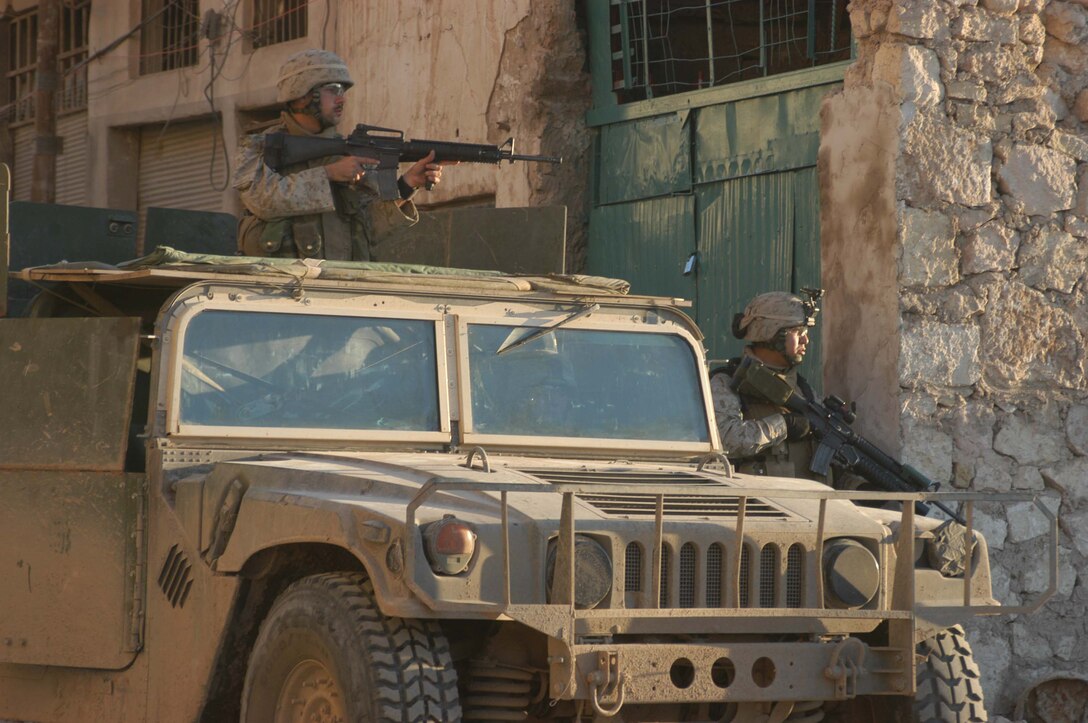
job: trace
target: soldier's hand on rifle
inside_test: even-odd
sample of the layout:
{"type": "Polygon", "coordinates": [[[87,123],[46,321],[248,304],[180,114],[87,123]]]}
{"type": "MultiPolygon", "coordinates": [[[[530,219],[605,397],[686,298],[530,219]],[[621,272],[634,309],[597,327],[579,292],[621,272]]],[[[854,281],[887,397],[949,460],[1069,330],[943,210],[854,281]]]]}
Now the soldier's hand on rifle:
{"type": "Polygon", "coordinates": [[[805,415],[789,412],[783,414],[786,423],[787,431],[787,439],[791,441],[796,441],[807,437],[811,431],[811,427],[809,422],[805,415]]]}
{"type": "Polygon", "coordinates": [[[405,182],[414,189],[425,186],[429,189],[440,182],[443,165],[455,165],[457,162],[441,164],[434,162],[435,153],[432,149],[430,154],[409,167],[402,176],[405,182]]]}
{"type": "Polygon", "coordinates": [[[368,166],[377,166],[380,162],[376,159],[347,155],[334,162],[323,166],[330,181],[357,185],[362,181],[368,166]]]}

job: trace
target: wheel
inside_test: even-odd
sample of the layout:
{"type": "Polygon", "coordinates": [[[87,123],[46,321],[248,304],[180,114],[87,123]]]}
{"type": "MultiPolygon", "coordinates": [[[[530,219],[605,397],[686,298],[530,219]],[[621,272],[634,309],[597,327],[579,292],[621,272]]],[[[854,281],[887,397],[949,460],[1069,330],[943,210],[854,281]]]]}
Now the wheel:
{"type": "Polygon", "coordinates": [[[956,626],[942,631],[918,645],[917,653],[924,657],[917,669],[917,691],[913,708],[915,720],[921,723],[970,723],[988,721],[980,680],[980,672],[962,627],[956,626]]]}
{"type": "Polygon", "coordinates": [[[249,660],[243,688],[241,720],[248,723],[285,723],[289,721],[358,722],[398,721],[402,722],[459,721],[461,717],[456,676],[447,641],[435,622],[386,617],[377,608],[371,583],[362,574],[332,573],[302,578],[282,592],[262,624],[249,660]]]}

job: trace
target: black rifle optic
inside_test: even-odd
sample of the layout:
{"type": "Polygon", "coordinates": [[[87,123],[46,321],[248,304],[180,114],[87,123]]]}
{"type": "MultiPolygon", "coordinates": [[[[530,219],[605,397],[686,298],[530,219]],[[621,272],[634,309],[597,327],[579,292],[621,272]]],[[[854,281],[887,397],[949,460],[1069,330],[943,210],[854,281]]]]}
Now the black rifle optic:
{"type": "MultiPolygon", "coordinates": [[[[877,487],[894,492],[916,492],[937,491],[940,486],[912,467],[898,462],[851,428],[856,415],[841,398],[831,395],[822,402],[810,401],[793,390],[788,382],[761,364],[745,357],[741,371],[735,376],[754,391],[773,403],[805,416],[818,443],[810,465],[810,471],[825,477],[832,462],[856,474],[877,487]]],[[[960,524],[966,524],[963,517],[939,501],[918,504],[924,515],[928,504],[934,505],[960,524]]]]}
{"type": "Polygon", "coordinates": [[[264,163],[277,172],[291,165],[319,158],[348,155],[376,159],[378,163],[375,170],[379,195],[383,200],[394,200],[400,197],[397,185],[398,163],[419,161],[435,151],[435,162],[499,163],[503,160],[561,163],[562,157],[518,154],[514,152],[514,139],[510,138],[500,146],[444,141],[404,139],[403,131],[359,124],[347,138],[328,138],[292,135],[280,132],[266,135],[264,147],[264,163]]]}

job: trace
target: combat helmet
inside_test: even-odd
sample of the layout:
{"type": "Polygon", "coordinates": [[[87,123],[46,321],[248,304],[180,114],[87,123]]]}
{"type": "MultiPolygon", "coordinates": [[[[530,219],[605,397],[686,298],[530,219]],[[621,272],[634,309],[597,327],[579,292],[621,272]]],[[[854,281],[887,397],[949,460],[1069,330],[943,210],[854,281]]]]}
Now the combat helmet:
{"type": "Polygon", "coordinates": [[[347,88],[353,85],[349,70],[344,60],[331,51],[319,49],[309,49],[292,54],[281,67],[277,83],[277,102],[286,103],[307,95],[316,87],[328,83],[341,83],[347,88]]]}
{"type": "Polygon", "coordinates": [[[808,298],[804,299],[788,292],[770,292],[761,294],[753,298],[742,313],[736,314],[733,319],[732,330],[734,336],[750,343],[772,344],[783,331],[794,327],[805,326],[810,327],[815,325],[815,317],[819,310],[818,302],[825,292],[821,289],[802,288],[802,293],[808,298]]]}

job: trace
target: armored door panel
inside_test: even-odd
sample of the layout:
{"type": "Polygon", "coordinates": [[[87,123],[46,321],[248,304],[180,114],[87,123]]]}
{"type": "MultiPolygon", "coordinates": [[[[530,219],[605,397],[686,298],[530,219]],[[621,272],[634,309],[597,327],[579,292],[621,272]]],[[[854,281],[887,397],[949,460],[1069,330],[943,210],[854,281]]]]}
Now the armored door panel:
{"type": "Polygon", "coordinates": [[[135,318],[22,319],[0,319],[0,377],[3,381],[4,412],[8,421],[0,435],[0,469],[50,469],[122,471],[128,438],[135,373],[139,320],[135,318]]]}
{"type": "Polygon", "coordinates": [[[694,198],[690,195],[679,195],[602,207],[593,210],[590,219],[590,240],[587,267],[589,273],[620,277],[632,282],[632,293],[670,296],[691,299],[695,296],[695,273],[684,275],[685,263],[696,248],[694,230],[694,198]]]}
{"type": "Polygon", "coordinates": [[[6,571],[0,590],[0,643],[0,662],[119,670],[130,663],[137,648],[138,624],[134,615],[133,592],[142,581],[137,574],[136,549],[142,495],[139,476],[110,473],[0,470],[0,570],[6,571]]]}

